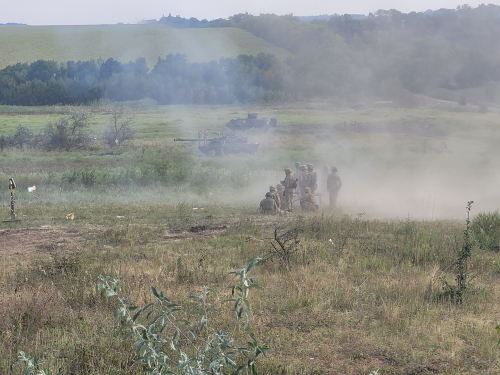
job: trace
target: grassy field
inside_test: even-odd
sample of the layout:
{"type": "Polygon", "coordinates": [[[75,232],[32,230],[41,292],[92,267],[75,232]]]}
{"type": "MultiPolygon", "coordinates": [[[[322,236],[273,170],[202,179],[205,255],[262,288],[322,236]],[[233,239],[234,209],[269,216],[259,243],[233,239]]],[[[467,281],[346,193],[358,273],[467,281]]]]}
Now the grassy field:
{"type": "Polygon", "coordinates": [[[37,60],[54,60],[62,64],[68,61],[106,60],[112,58],[124,63],[135,60],[140,57],[145,58],[150,69],[156,64],[159,57],[165,58],[168,54],[185,54],[189,62],[207,62],[247,54],[255,55],[261,52],[273,54],[282,60],[289,56],[289,52],[273,45],[247,32],[237,28],[177,29],[170,29],[155,25],[104,25],[100,26],[26,26],[20,27],[0,26],[0,69],[21,62],[31,63],[37,60]]]}
{"type": "MultiPolygon", "coordinates": [[[[1,209],[0,214],[8,220],[10,199],[6,180],[16,178],[17,213],[22,223],[0,223],[0,344],[0,373],[22,374],[21,367],[10,368],[20,350],[37,353],[48,361],[44,368],[65,370],[69,374],[139,374],[131,341],[123,342],[113,313],[118,305],[96,293],[97,275],[110,275],[123,281],[123,293],[132,304],[145,305],[153,298],[148,291],[151,284],[176,301],[189,305],[188,294],[206,284],[222,292],[219,302],[228,296],[228,287],[234,279],[228,272],[242,266],[250,257],[259,256],[265,259],[252,275],[262,287],[252,295],[253,314],[248,331],[236,331],[237,340],[245,340],[250,332],[272,348],[266,357],[258,360],[261,374],[426,374],[497,374],[500,370],[498,339],[495,329],[500,320],[497,303],[500,293],[498,253],[474,247],[468,270],[471,281],[461,306],[441,298],[443,282],[455,283],[457,251],[462,245],[466,202],[473,199],[472,215],[499,208],[498,187],[498,113],[387,108],[339,109],[332,103],[305,103],[274,107],[145,107],[133,110],[136,139],[114,150],[103,144],[100,136],[110,122],[104,108],[77,108],[94,113],[89,130],[96,139],[90,150],[49,153],[34,149],[7,149],[0,152],[1,209]],[[268,187],[284,177],[282,170],[297,161],[316,164],[320,180],[320,191],[324,192],[321,173],[323,164],[337,164],[343,183],[337,211],[322,205],[316,214],[303,214],[298,210],[287,217],[263,217],[254,212],[268,187]],[[258,154],[208,158],[198,151],[195,143],[176,143],[173,137],[196,137],[197,130],[224,131],[225,122],[251,112],[278,119],[278,128],[267,133],[251,129],[243,135],[260,144],[258,154]],[[287,268],[270,251],[275,226],[298,230],[300,243],[287,268]],[[25,189],[36,184],[35,196],[25,189]],[[73,211],[75,221],[65,219],[73,211]]],[[[42,132],[48,119],[54,120],[75,108],[29,109],[0,107],[0,133],[13,134],[20,123],[42,132]]],[[[225,328],[230,317],[222,312],[218,324],[225,328]]]]}

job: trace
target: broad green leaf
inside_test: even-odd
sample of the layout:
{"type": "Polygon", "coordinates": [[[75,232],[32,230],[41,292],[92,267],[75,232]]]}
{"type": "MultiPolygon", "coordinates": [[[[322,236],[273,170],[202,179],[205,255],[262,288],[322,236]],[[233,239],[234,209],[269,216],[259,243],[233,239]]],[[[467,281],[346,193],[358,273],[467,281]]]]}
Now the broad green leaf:
{"type": "Polygon", "coordinates": [[[251,307],[250,303],[246,298],[244,301],[247,308],[247,312],[249,317],[251,316],[251,307]]]}
{"type": "Polygon", "coordinates": [[[247,312],[245,311],[244,310],[245,319],[245,323],[243,328],[246,329],[248,327],[249,323],[249,316],[247,312]]]}
{"type": "Polygon", "coordinates": [[[153,286],[151,286],[151,290],[153,294],[155,297],[159,298],[159,295],[155,287],[153,286]]]}
{"type": "Polygon", "coordinates": [[[131,337],[134,333],[135,332],[131,331],[130,332],[126,334],[123,338],[123,340],[126,340],[131,337]]]}
{"type": "Polygon", "coordinates": [[[240,301],[241,301],[242,297],[240,296],[238,296],[235,300],[234,309],[237,309],[238,306],[240,301]]]}
{"type": "Polygon", "coordinates": [[[215,294],[217,297],[219,294],[214,289],[208,288],[207,287],[207,291],[211,292],[215,294]]]}

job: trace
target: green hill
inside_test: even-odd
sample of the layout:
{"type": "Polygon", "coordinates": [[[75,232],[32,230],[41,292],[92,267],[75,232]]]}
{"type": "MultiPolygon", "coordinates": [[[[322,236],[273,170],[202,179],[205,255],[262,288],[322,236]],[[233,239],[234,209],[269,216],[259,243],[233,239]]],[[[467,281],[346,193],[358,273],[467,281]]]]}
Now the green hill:
{"type": "Polygon", "coordinates": [[[206,62],[245,54],[272,53],[282,60],[291,54],[284,49],[276,46],[241,29],[233,28],[170,29],[155,25],[100,25],[98,26],[34,26],[18,27],[0,26],[0,69],[19,62],[30,63],[40,59],[61,62],[84,60],[113,58],[122,62],[133,61],[139,57],[145,57],[150,68],[156,64],[158,57],[164,57],[168,54],[185,54],[189,62],[206,62]]]}

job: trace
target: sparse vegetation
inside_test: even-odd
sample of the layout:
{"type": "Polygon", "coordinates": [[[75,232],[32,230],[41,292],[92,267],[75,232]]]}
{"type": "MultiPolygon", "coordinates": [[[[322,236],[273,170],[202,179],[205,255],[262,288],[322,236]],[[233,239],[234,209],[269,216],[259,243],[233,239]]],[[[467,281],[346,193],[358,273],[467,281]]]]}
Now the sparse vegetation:
{"type": "MultiPolygon", "coordinates": [[[[453,192],[481,185],[481,194],[474,188],[475,210],[489,209],[494,202],[488,193],[488,176],[495,174],[495,164],[487,162],[500,156],[496,146],[498,114],[424,109],[369,108],[358,110],[336,109],[335,104],[322,102],[272,107],[151,107],[133,110],[136,134],[120,148],[112,150],[100,141],[87,149],[45,151],[25,145],[23,149],[9,147],[0,152],[2,160],[0,179],[16,178],[16,211],[23,223],[0,223],[0,257],[0,373],[22,374],[22,366],[12,367],[21,351],[38,354],[46,372],[65,370],[67,374],[139,374],[142,370],[131,342],[119,340],[121,334],[113,316],[116,304],[95,291],[96,276],[103,274],[122,281],[122,292],[129,305],[142,307],[157,300],[149,291],[153,285],[181,305],[190,306],[187,296],[207,285],[228,296],[234,278],[226,270],[237,268],[241,260],[257,255],[268,258],[275,227],[297,228],[301,246],[291,255],[289,271],[284,273],[279,261],[267,261],[252,271],[264,290],[252,296],[252,317],[247,331],[272,350],[258,360],[260,374],[345,374],[442,372],[496,372],[500,365],[496,352],[498,339],[493,318],[500,293],[498,254],[494,251],[475,251],[467,264],[467,288],[461,304],[430,298],[442,292],[441,277],[454,281],[458,271],[453,267],[463,236],[463,205],[456,207],[453,192]],[[320,165],[335,162],[345,185],[337,211],[329,211],[325,198],[317,215],[263,218],[254,212],[267,186],[283,178],[282,168],[300,160],[315,163],[321,188],[320,165]],[[247,132],[250,139],[257,137],[262,146],[257,155],[208,158],[198,152],[196,143],[177,145],[172,138],[192,136],[199,125],[222,132],[224,123],[247,112],[259,112],[262,117],[278,117],[278,127],[264,136],[257,131],[247,132]],[[447,191],[437,190],[434,210],[434,191],[424,184],[428,180],[444,182],[447,191]],[[420,183],[402,199],[405,177],[420,183]],[[338,130],[345,124],[357,123],[357,129],[338,130]],[[447,137],[448,153],[442,152],[442,137],[447,137]],[[34,194],[26,192],[26,186],[38,186],[34,194]],[[66,220],[66,214],[74,212],[75,220],[66,220]],[[438,178],[446,170],[446,182],[438,178]]],[[[47,121],[69,115],[69,108],[37,109],[0,107],[3,135],[11,137],[21,122],[40,135],[47,121]]],[[[96,138],[109,127],[109,114],[101,113],[101,107],[84,108],[94,113],[87,131],[96,138]]],[[[9,216],[10,194],[5,186],[0,192],[0,215],[9,216]]],[[[233,321],[232,313],[219,309],[224,322],[233,321]]],[[[236,335],[241,339],[247,334],[237,328],[236,335]]]]}
{"type": "Polygon", "coordinates": [[[110,110],[110,125],[108,129],[104,134],[105,141],[109,146],[114,147],[121,146],[123,142],[132,140],[135,133],[131,126],[133,123],[133,117],[127,115],[123,107],[112,107],[110,110]]]}
{"type": "Polygon", "coordinates": [[[182,306],[173,302],[155,288],[150,288],[156,300],[140,309],[129,305],[123,297],[119,297],[120,284],[119,280],[101,276],[98,291],[105,291],[106,297],[117,296],[120,306],[115,313],[121,324],[121,330],[124,330],[124,341],[131,337],[134,341],[133,346],[138,356],[136,361],[142,365],[142,370],[154,374],[225,374],[229,371],[257,374],[255,361],[260,355],[264,355],[269,350],[266,346],[259,345],[254,336],[250,334],[251,340],[246,346],[236,342],[235,332],[239,327],[239,320],[243,319],[243,334],[248,327],[251,315],[250,290],[257,286],[247,273],[262,259],[255,257],[243,268],[232,272],[240,281],[232,287],[231,298],[224,300],[221,304],[230,303],[237,322],[231,332],[231,321],[224,321],[227,316],[220,313],[219,293],[205,286],[201,290],[189,296],[195,301],[193,307],[189,310],[184,311],[182,306]],[[139,323],[140,314],[147,323],[139,323]]]}
{"type": "Polygon", "coordinates": [[[468,270],[469,258],[471,258],[474,245],[474,241],[470,225],[470,212],[473,201],[469,201],[466,208],[467,212],[466,227],[463,233],[463,242],[457,253],[456,261],[454,265],[456,273],[455,279],[457,284],[453,285],[449,284],[443,277],[443,292],[436,298],[441,299],[449,300],[457,304],[463,304],[463,296],[468,287],[468,277],[469,279],[468,270]]]}
{"type": "Polygon", "coordinates": [[[474,216],[471,223],[470,228],[481,248],[498,252],[500,251],[500,214],[497,210],[493,212],[481,212],[474,216]]]}
{"type": "MultiPolygon", "coordinates": [[[[430,222],[415,221],[387,222],[324,215],[315,217],[315,223],[324,230],[314,231],[303,221],[297,221],[304,242],[290,272],[282,273],[278,263],[267,262],[255,270],[255,276],[265,289],[252,297],[252,316],[248,331],[272,350],[259,360],[259,373],[273,374],[290,373],[351,373],[372,371],[402,373],[427,367],[439,372],[481,368],[494,370],[499,364],[491,350],[498,341],[494,324],[486,323],[495,304],[495,254],[490,252],[476,253],[468,271],[476,274],[474,293],[468,295],[461,307],[444,303],[431,303],[426,292],[431,274],[454,276],[456,272],[448,266],[456,254],[455,236],[460,236],[463,224],[448,221],[430,222]],[[341,237],[348,236],[343,252],[339,252],[327,239],[341,237]],[[385,353],[384,361],[379,359],[379,352],[385,353]]],[[[0,277],[2,306],[0,326],[4,340],[0,341],[0,369],[7,371],[21,350],[39,353],[47,370],[94,374],[100,373],[139,374],[142,366],[133,363],[137,355],[130,341],[116,340],[121,333],[112,315],[117,306],[95,291],[95,275],[108,274],[123,281],[122,289],[128,304],[145,306],[157,300],[148,290],[152,284],[167,292],[170,300],[188,306],[188,295],[206,283],[220,292],[234,280],[225,270],[236,267],[242,257],[268,253],[269,243],[259,239],[273,236],[274,229],[268,226],[268,218],[257,217],[230,227],[212,238],[210,227],[227,221],[228,209],[211,220],[191,213],[184,224],[190,240],[169,239],[160,235],[147,242],[138,241],[139,229],[92,237],[72,251],[74,258],[51,260],[50,254],[58,249],[48,249],[25,255],[24,262],[34,262],[31,268],[17,266],[13,257],[3,258],[4,273],[0,277]],[[207,222],[207,237],[196,237],[188,228],[207,222]],[[176,275],[186,268],[199,276],[189,281],[176,275]],[[182,270],[176,263],[181,255],[184,263],[182,270]]],[[[79,217],[101,216],[109,211],[111,207],[82,209],[79,217]]],[[[222,320],[230,323],[235,316],[217,307],[218,302],[213,300],[222,320]]],[[[150,208],[144,207],[144,216],[135,216],[134,222],[156,221],[147,215],[150,208]]],[[[174,213],[175,209],[158,213],[159,218],[174,213]]],[[[171,224],[165,224],[157,232],[170,231],[171,224]]],[[[236,334],[242,338],[248,333],[237,329],[236,334]]],[[[439,292],[440,284],[435,284],[433,293],[439,292]]],[[[232,333],[234,323],[226,328],[232,333]]]]}

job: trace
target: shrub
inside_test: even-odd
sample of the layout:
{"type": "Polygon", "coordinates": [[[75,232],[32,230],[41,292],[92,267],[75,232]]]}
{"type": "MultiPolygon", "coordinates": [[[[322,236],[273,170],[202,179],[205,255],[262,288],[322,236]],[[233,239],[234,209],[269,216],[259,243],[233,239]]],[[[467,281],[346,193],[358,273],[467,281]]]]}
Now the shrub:
{"type": "Polygon", "coordinates": [[[68,151],[74,149],[86,149],[90,144],[90,137],[86,130],[88,126],[90,115],[84,112],[75,112],[69,116],[60,118],[56,123],[49,122],[45,130],[43,137],[43,148],[48,151],[59,150],[63,150],[68,151]]]}
{"type": "Polygon", "coordinates": [[[11,141],[13,146],[23,149],[24,144],[28,144],[31,140],[33,136],[33,132],[29,127],[19,124],[16,132],[12,138],[11,141]]]}
{"type": "Polygon", "coordinates": [[[472,234],[470,218],[470,212],[473,201],[469,201],[466,208],[467,212],[466,227],[463,232],[463,242],[461,248],[458,249],[457,254],[457,258],[455,262],[456,276],[455,275],[456,285],[449,284],[444,278],[442,279],[443,285],[443,289],[441,295],[438,296],[438,299],[445,300],[449,300],[457,304],[462,304],[463,300],[463,296],[468,286],[467,280],[468,276],[468,260],[471,256],[474,242],[472,234]]]}
{"type": "MultiPolygon", "coordinates": [[[[140,309],[127,303],[125,298],[119,297],[120,280],[101,276],[97,291],[103,291],[107,297],[116,296],[120,304],[115,314],[121,321],[121,330],[125,332],[124,339],[133,338],[134,342],[133,346],[138,356],[136,361],[142,365],[143,371],[153,374],[179,374],[222,375],[234,370],[236,375],[246,371],[256,375],[255,358],[269,350],[266,346],[260,346],[254,336],[250,335],[251,341],[247,342],[247,346],[234,346],[236,328],[231,334],[220,327],[229,326],[228,322],[217,322],[218,311],[212,301],[212,296],[218,297],[218,292],[206,287],[190,296],[196,304],[184,314],[182,306],[173,302],[162,293],[151,287],[155,300],[140,309]],[[141,314],[143,318],[140,323],[141,314]]],[[[240,279],[231,289],[232,298],[222,302],[230,302],[235,314],[236,324],[243,318],[243,330],[248,327],[251,314],[249,291],[256,286],[252,278],[248,276],[248,271],[262,259],[256,257],[248,262],[247,266],[231,273],[240,279]]]]}
{"type": "MultiPolygon", "coordinates": [[[[48,373],[41,368],[44,362],[44,361],[39,359],[36,355],[27,355],[22,351],[19,352],[18,360],[15,365],[24,364],[25,368],[23,372],[24,375],[50,375],[50,372],[48,373]]],[[[56,375],[62,375],[63,373],[62,371],[56,375]]]]}
{"type": "Polygon", "coordinates": [[[274,238],[271,243],[272,247],[269,251],[271,258],[277,258],[280,264],[280,267],[287,270],[290,270],[291,263],[291,259],[292,255],[296,253],[299,248],[300,242],[298,237],[299,233],[299,227],[288,228],[284,226],[276,226],[274,230],[274,238]]]}
{"type": "Polygon", "coordinates": [[[103,136],[105,141],[109,146],[113,147],[121,145],[125,141],[133,139],[135,132],[131,127],[133,123],[133,116],[126,116],[125,110],[121,107],[114,107],[109,110],[111,116],[110,120],[110,124],[107,131],[105,131],[103,136]]]}
{"type": "Polygon", "coordinates": [[[0,134],[0,150],[2,150],[8,146],[11,141],[11,137],[6,136],[2,134],[1,136],[0,134]]]}

